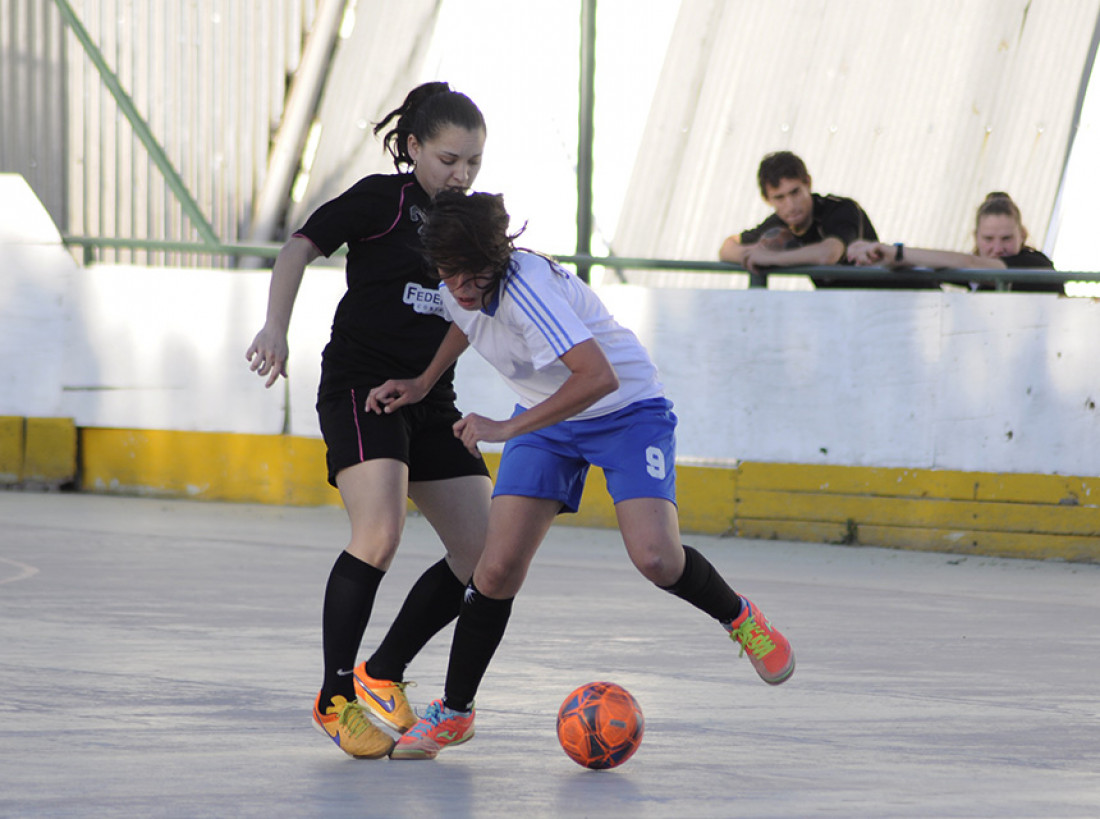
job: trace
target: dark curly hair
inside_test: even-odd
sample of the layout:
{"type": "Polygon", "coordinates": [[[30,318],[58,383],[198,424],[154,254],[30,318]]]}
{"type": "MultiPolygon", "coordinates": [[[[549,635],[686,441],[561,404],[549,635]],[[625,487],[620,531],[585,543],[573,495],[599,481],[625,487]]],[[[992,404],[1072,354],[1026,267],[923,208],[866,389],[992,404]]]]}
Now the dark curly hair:
{"type": "Polygon", "coordinates": [[[425,256],[437,275],[448,276],[462,273],[475,274],[489,274],[490,278],[483,288],[487,291],[495,289],[508,271],[515,248],[514,241],[524,230],[508,233],[510,218],[500,194],[476,193],[467,194],[456,190],[442,190],[433,200],[420,234],[425,256]]]}
{"type": "Polygon", "coordinates": [[[783,179],[794,179],[809,184],[810,176],[803,160],[795,154],[789,151],[780,151],[767,154],[758,167],[758,185],[762,196],[767,199],[767,187],[778,188],[783,179]]]}

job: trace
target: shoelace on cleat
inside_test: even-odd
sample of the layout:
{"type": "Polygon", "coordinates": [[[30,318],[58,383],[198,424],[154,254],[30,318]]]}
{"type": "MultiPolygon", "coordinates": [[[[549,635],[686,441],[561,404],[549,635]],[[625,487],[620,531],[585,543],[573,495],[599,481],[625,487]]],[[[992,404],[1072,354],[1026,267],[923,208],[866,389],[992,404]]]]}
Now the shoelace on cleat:
{"type": "Polygon", "coordinates": [[[765,656],[775,649],[775,644],[768,633],[757,626],[754,612],[736,629],[732,633],[740,644],[739,657],[743,657],[746,649],[754,656],[758,658],[765,656]]]}
{"type": "Polygon", "coordinates": [[[433,701],[428,707],[423,716],[420,717],[418,721],[405,735],[419,738],[433,728],[438,726],[443,718],[442,710],[437,701],[433,701]]]}
{"type": "Polygon", "coordinates": [[[374,686],[363,683],[365,687],[383,689],[396,688],[403,692],[408,687],[416,687],[417,683],[414,681],[402,681],[376,680],[375,681],[382,684],[378,686],[374,686]]]}
{"type": "Polygon", "coordinates": [[[365,731],[371,724],[365,714],[362,706],[356,702],[348,702],[341,712],[339,718],[339,724],[347,728],[349,733],[353,736],[357,736],[365,731]]]}

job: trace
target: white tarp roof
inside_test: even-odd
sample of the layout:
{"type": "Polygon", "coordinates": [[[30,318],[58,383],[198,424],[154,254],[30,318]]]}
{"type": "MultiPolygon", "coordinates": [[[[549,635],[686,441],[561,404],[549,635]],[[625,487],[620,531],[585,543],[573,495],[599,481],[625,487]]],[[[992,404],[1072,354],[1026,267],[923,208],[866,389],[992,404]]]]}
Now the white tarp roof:
{"type": "Polygon", "coordinates": [[[613,250],[623,256],[714,260],[723,237],[758,223],[770,212],[755,186],[758,162],[769,151],[791,149],[806,160],[817,192],[853,196],[865,207],[883,240],[968,251],[975,209],[988,191],[1007,190],[1020,206],[1033,243],[1042,248],[1054,207],[1095,45],[1098,0],[816,0],[683,0],[616,232],[613,250]]]}

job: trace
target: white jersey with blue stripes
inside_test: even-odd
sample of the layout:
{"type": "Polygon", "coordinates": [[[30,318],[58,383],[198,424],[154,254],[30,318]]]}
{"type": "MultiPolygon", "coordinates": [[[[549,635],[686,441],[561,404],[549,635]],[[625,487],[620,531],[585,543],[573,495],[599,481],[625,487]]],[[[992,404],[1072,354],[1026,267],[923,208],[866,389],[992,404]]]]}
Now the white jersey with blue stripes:
{"type": "Polygon", "coordinates": [[[521,405],[529,409],[556,393],[571,373],[559,358],[579,343],[594,338],[600,345],[619,378],[619,388],[574,417],[591,418],[611,413],[640,400],[664,396],[655,365],[634,333],[618,323],[592,289],[567,270],[536,254],[520,251],[514,252],[511,265],[491,303],[481,310],[469,311],[459,307],[445,285],[441,285],[445,315],[465,333],[471,346],[499,372],[519,396],[521,405]]]}

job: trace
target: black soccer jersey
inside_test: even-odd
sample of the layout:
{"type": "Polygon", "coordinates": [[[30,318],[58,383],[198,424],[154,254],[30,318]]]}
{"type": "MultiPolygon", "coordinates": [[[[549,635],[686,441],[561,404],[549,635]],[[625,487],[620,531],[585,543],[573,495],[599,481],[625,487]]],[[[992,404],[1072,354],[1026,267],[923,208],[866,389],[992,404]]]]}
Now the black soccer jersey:
{"type": "MultiPolygon", "coordinates": [[[[866,213],[858,203],[851,199],[832,195],[821,195],[814,193],[812,197],[813,205],[811,224],[803,234],[794,237],[789,241],[786,250],[821,242],[828,238],[837,238],[846,246],[857,240],[877,240],[878,236],[866,213]]],[[[833,276],[821,274],[812,277],[816,288],[837,287],[855,287],[898,286],[878,284],[865,280],[849,280],[840,275],[833,276]]],[[[760,240],[769,229],[787,227],[780,217],[773,213],[758,226],[741,233],[740,240],[743,245],[752,244],[760,240]]],[[[846,254],[842,254],[836,265],[849,266],[846,254]]]]}
{"type": "Polygon", "coordinates": [[[1025,244],[1017,254],[1000,258],[1007,268],[1040,269],[1054,270],[1054,266],[1052,261],[1042,252],[1025,244]]]}
{"type": "MultiPolygon", "coordinates": [[[[336,309],[330,341],[323,352],[320,396],[358,386],[374,386],[389,378],[411,378],[420,374],[431,360],[449,326],[443,317],[438,283],[422,255],[418,230],[431,200],[411,173],[367,176],[338,197],[319,207],[296,234],[310,240],[326,258],[347,243],[346,292],[336,309]]],[[[453,367],[436,383],[426,400],[454,401],[453,367]]]]}
{"type": "MultiPolygon", "coordinates": [[[[1025,244],[1016,255],[1001,257],[1001,260],[1008,269],[1019,269],[1054,270],[1053,262],[1042,252],[1025,244]]],[[[1011,290],[1021,292],[1049,292],[1062,293],[1064,289],[1062,281],[1047,282],[1036,281],[1032,282],[1013,282],[1010,286],[1011,290]]],[[[978,289],[985,290],[996,289],[992,283],[984,283],[978,289]]]]}
{"type": "MultiPolygon", "coordinates": [[[[818,243],[829,237],[837,238],[846,245],[858,240],[877,240],[877,234],[865,212],[854,200],[831,195],[811,194],[813,205],[811,224],[804,233],[793,238],[788,247],[796,247],[818,243]]],[[[774,213],[758,226],[742,232],[740,240],[743,245],[757,242],[769,229],[787,227],[780,217],[774,213]]],[[[847,264],[846,258],[842,257],[840,264],[847,264]]]]}

